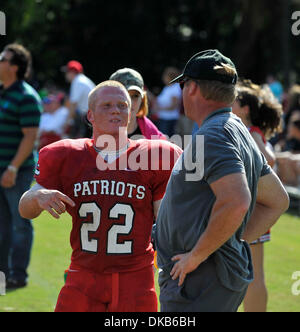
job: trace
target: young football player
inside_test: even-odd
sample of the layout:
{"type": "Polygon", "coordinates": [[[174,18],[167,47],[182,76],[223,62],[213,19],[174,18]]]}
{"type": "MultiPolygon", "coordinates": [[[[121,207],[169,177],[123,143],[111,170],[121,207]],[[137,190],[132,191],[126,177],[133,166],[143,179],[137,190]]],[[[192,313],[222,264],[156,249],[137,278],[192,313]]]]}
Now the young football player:
{"type": "Polygon", "coordinates": [[[72,250],[71,263],[66,282],[60,293],[56,307],[57,312],[70,311],[91,312],[95,311],[106,312],[148,312],[157,311],[157,299],[154,284],[153,262],[154,252],[151,242],[151,230],[172,169],[182,150],[174,144],[161,140],[129,140],[127,134],[127,127],[130,115],[131,99],[125,87],[117,81],[107,81],[98,85],[89,95],[89,104],[88,119],[93,128],[93,139],[64,140],[41,149],[36,174],[37,184],[22,196],[19,208],[21,215],[33,218],[37,218],[44,209],[56,218],[66,211],[72,216],[73,225],[70,239],[72,250]]]}

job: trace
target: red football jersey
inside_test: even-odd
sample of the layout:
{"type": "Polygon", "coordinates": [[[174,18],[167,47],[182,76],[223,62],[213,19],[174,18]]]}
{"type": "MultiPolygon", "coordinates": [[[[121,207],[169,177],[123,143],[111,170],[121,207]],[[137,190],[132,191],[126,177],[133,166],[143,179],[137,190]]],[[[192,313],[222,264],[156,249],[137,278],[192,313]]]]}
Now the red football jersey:
{"type": "Polygon", "coordinates": [[[72,250],[71,268],[82,268],[101,273],[107,273],[138,270],[149,265],[153,264],[153,249],[150,241],[152,227],[154,219],[153,208],[153,202],[162,199],[172,169],[182,150],[177,146],[166,141],[158,140],[142,140],[136,141],[128,140],[128,149],[116,159],[114,163],[108,164],[96,150],[92,139],[79,139],[77,140],[65,140],[54,143],[44,148],[40,151],[38,164],[35,177],[37,182],[43,187],[60,191],[72,199],[77,205],[73,208],[67,205],[67,211],[72,217],[73,224],[70,239],[72,250]]]}

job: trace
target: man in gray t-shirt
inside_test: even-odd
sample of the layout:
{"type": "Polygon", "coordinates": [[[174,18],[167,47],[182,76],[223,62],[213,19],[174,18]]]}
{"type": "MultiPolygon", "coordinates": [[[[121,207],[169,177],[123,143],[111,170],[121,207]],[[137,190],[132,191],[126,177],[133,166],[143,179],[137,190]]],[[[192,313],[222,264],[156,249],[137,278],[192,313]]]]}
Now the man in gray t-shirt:
{"type": "Polygon", "coordinates": [[[230,106],[235,98],[235,85],[237,76],[234,64],[217,50],[208,50],[197,54],[189,60],[182,75],[174,81],[181,82],[186,115],[198,123],[200,129],[175,165],[158,215],[154,236],[158,257],[161,311],[236,311],[244,297],[249,283],[254,279],[249,248],[247,243],[268,230],[288,207],[288,197],[279,180],[267,164],[248,131],[239,118],[232,114],[230,106]]]}

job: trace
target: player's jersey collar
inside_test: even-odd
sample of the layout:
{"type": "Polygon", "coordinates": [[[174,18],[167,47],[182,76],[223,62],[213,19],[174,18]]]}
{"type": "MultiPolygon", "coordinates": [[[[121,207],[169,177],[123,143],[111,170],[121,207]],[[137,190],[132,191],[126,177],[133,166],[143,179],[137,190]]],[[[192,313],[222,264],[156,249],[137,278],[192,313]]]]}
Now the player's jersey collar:
{"type": "Polygon", "coordinates": [[[128,142],[126,146],[120,150],[116,151],[107,151],[98,149],[93,138],[91,140],[86,143],[88,143],[88,147],[89,149],[95,157],[95,159],[98,158],[102,158],[104,162],[108,164],[116,162],[119,158],[127,155],[138,145],[136,141],[129,139],[128,138],[128,142]]]}

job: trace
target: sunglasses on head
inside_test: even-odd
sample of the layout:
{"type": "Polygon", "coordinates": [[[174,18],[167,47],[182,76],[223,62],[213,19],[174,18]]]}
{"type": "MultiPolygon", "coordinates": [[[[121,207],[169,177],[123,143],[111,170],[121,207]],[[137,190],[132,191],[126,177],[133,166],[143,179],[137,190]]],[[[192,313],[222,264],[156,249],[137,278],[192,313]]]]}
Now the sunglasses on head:
{"type": "Polygon", "coordinates": [[[189,78],[185,77],[186,78],[182,78],[184,79],[179,82],[179,84],[182,91],[184,88],[185,83],[189,80],[191,80],[189,78]]]}

